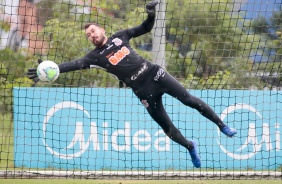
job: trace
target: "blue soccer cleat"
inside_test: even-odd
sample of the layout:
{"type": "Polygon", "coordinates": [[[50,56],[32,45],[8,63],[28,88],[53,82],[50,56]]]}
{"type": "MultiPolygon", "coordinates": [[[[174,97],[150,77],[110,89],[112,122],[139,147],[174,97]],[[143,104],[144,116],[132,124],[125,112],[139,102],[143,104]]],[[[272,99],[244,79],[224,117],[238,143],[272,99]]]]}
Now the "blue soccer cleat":
{"type": "Polygon", "coordinates": [[[201,166],[201,161],[199,156],[197,152],[197,145],[196,141],[193,140],[189,141],[193,144],[194,148],[194,149],[190,151],[189,149],[189,152],[191,156],[192,162],[196,168],[200,168],[201,166]]]}
{"type": "Polygon", "coordinates": [[[224,127],[220,129],[222,133],[223,133],[227,136],[229,137],[233,137],[237,132],[238,131],[234,128],[230,128],[227,126],[224,127]]]}

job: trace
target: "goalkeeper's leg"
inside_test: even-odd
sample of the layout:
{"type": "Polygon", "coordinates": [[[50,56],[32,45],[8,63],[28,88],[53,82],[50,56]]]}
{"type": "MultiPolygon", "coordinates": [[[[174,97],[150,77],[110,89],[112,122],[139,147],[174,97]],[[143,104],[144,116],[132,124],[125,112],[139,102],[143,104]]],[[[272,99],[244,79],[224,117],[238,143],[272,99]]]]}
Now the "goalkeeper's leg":
{"type": "Polygon", "coordinates": [[[148,105],[146,109],[154,120],[161,126],[165,133],[170,139],[188,149],[191,156],[192,161],[195,167],[200,168],[201,164],[200,158],[197,151],[197,146],[196,142],[192,140],[190,141],[185,138],[182,134],[173,124],[171,120],[165,110],[162,103],[162,99],[160,95],[156,98],[152,97],[148,99],[147,100],[148,105]]]}
{"type": "Polygon", "coordinates": [[[219,128],[226,136],[230,137],[234,136],[237,132],[235,128],[230,128],[222,122],[222,121],[218,116],[210,107],[210,106],[200,99],[191,95],[176,79],[167,73],[168,74],[164,77],[160,79],[159,83],[165,91],[165,92],[174,97],[180,101],[184,104],[199,111],[202,115],[216,124],[219,128]]]}

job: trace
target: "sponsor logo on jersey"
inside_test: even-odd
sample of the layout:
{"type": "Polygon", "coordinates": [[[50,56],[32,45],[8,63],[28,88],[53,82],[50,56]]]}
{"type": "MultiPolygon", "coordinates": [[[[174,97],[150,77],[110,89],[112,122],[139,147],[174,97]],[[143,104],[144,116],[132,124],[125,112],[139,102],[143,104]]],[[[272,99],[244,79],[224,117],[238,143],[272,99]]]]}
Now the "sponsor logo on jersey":
{"type": "Polygon", "coordinates": [[[115,52],[113,52],[112,52],[105,57],[109,59],[114,53],[115,52]]]}
{"type": "Polygon", "coordinates": [[[101,54],[103,54],[105,50],[108,50],[114,45],[110,44],[112,45],[107,45],[106,44],[107,48],[102,50],[100,53],[101,54]]]}
{"type": "Polygon", "coordinates": [[[138,71],[138,72],[131,76],[131,80],[135,80],[148,68],[146,64],[144,64],[138,71]]]}
{"type": "Polygon", "coordinates": [[[109,62],[114,65],[116,65],[124,58],[129,54],[130,54],[130,50],[126,47],[124,46],[113,55],[109,58],[109,62]]]}
{"type": "Polygon", "coordinates": [[[148,102],[146,101],[148,100],[141,100],[141,102],[145,107],[146,108],[150,107],[149,106],[148,102]]]}
{"type": "Polygon", "coordinates": [[[120,46],[122,44],[122,40],[118,38],[114,38],[112,41],[116,46],[120,46]]]}
{"type": "Polygon", "coordinates": [[[154,78],[155,81],[158,81],[160,77],[164,77],[165,75],[165,70],[162,68],[160,68],[157,73],[155,77],[154,78]]]}
{"type": "Polygon", "coordinates": [[[105,49],[108,50],[114,45],[110,44],[112,45],[107,45],[109,46],[105,49]]]}
{"type": "Polygon", "coordinates": [[[105,49],[101,51],[100,54],[103,54],[105,50],[105,49]]]}

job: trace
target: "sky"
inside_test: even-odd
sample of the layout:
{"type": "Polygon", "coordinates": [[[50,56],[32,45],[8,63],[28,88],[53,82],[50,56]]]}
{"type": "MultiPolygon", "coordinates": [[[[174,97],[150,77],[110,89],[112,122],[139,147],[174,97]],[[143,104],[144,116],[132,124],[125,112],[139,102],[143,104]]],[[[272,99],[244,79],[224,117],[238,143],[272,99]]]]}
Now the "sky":
{"type": "Polygon", "coordinates": [[[282,0],[235,0],[235,1],[237,4],[237,8],[239,8],[241,13],[243,13],[244,14],[246,19],[251,19],[259,17],[260,16],[268,18],[266,19],[270,18],[273,12],[274,11],[278,11],[280,8],[282,4],[282,0]]]}

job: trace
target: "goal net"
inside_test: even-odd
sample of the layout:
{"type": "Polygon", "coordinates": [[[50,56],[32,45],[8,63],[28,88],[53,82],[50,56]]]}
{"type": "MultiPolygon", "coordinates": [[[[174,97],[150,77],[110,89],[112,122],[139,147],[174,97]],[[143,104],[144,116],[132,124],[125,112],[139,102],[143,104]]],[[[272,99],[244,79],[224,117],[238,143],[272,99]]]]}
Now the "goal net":
{"type": "Polygon", "coordinates": [[[151,32],[130,40],[131,47],[139,54],[150,61],[163,67],[183,85],[190,93],[206,102],[226,124],[237,129],[238,133],[232,138],[225,137],[215,125],[194,109],[184,105],[176,99],[166,94],[163,95],[163,103],[168,114],[174,124],[188,140],[195,140],[198,144],[198,150],[202,163],[201,169],[193,167],[188,150],[169,139],[158,124],[150,117],[144,106],[130,89],[106,72],[97,68],[61,73],[58,79],[51,83],[38,82],[34,83],[26,74],[29,68],[36,68],[38,64],[37,59],[50,60],[59,64],[81,58],[95,48],[85,36],[84,25],[90,22],[98,23],[109,37],[117,31],[138,26],[148,17],[144,6],[151,1],[141,0],[19,0],[8,1],[0,0],[0,26],[1,31],[0,62],[0,178],[31,178],[35,177],[105,179],[216,179],[282,179],[281,125],[282,119],[281,65],[282,13],[281,2],[273,1],[235,0],[159,0],[156,9],[156,17],[155,24],[151,32]]]}

